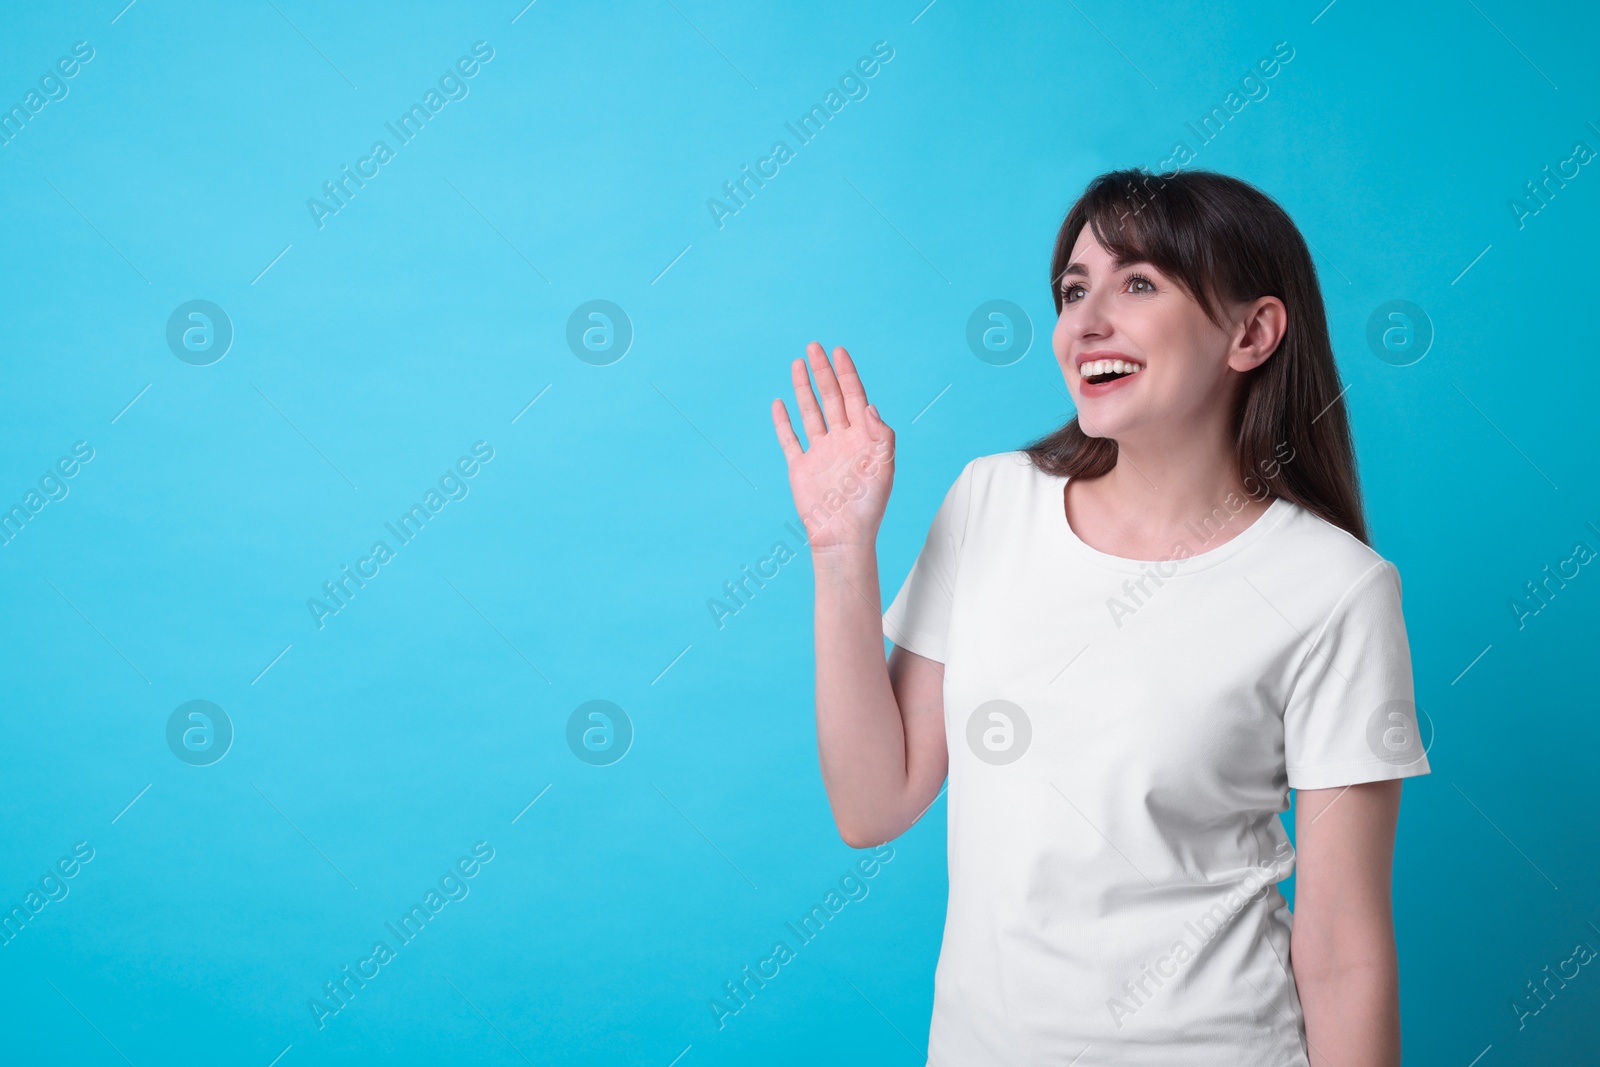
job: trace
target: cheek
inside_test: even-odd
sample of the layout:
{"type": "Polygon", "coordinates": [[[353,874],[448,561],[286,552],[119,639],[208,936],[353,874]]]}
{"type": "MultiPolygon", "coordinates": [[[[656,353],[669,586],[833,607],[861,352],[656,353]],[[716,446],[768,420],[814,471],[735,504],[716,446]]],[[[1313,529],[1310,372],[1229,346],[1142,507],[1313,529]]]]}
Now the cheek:
{"type": "Polygon", "coordinates": [[[1070,338],[1064,317],[1058,316],[1053,328],[1051,339],[1052,348],[1058,362],[1063,362],[1069,347],[1070,338]]]}

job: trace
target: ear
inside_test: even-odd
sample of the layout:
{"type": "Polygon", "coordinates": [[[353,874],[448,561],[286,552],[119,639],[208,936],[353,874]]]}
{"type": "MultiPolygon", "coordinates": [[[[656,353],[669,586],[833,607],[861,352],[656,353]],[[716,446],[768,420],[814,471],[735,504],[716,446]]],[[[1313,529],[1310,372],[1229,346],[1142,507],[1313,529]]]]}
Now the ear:
{"type": "Polygon", "coordinates": [[[1235,321],[1234,338],[1228,354],[1228,367],[1241,372],[1250,371],[1265,362],[1277,349],[1287,329],[1287,310],[1281,299],[1273,296],[1263,296],[1243,306],[1235,321]]]}

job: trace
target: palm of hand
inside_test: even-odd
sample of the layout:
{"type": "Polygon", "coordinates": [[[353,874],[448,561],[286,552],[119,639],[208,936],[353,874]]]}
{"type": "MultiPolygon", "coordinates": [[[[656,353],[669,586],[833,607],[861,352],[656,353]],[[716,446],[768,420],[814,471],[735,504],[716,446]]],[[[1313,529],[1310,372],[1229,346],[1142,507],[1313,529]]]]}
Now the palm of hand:
{"type": "Polygon", "coordinates": [[[795,359],[791,366],[796,398],[809,445],[803,450],[781,399],[774,399],[772,413],[775,429],[787,462],[791,491],[813,549],[872,544],[887,504],[894,473],[894,433],[869,405],[862,382],[846,349],[834,348],[837,375],[820,344],[812,342],[806,349],[821,398],[820,406],[803,360],[795,359]]]}

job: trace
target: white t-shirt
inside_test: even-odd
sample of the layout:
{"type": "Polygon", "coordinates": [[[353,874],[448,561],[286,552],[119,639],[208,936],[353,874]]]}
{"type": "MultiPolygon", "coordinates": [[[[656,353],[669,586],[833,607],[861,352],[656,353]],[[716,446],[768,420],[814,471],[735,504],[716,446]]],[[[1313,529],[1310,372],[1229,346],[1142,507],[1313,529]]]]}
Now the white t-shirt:
{"type": "Polygon", "coordinates": [[[928,1063],[932,1066],[1305,1067],[1303,1017],[1288,958],[1292,916],[1276,883],[1292,874],[1294,854],[1281,820],[1291,789],[1321,789],[1430,772],[1416,721],[1411,663],[1396,567],[1351,535],[1282,497],[1241,531],[1243,498],[1233,496],[1190,541],[1201,546],[1183,561],[1142,562],[1100,552],[1079,539],[1065,518],[1062,477],[1045,475],[1019,450],[973,459],[948,491],[913,568],[883,617],[883,632],[896,644],[945,665],[943,694],[948,749],[948,911],[936,976],[928,1063]]]}

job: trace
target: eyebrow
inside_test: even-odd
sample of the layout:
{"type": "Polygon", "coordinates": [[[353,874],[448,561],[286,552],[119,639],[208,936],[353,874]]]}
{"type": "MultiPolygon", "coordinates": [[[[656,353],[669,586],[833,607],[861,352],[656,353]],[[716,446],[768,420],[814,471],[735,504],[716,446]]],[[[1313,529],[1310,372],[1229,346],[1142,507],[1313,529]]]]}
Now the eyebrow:
{"type": "MultiPolygon", "coordinates": [[[[1068,275],[1088,276],[1088,271],[1084,264],[1078,262],[1074,262],[1067,265],[1057,278],[1058,283],[1068,275]]],[[[1136,258],[1126,258],[1118,257],[1113,260],[1112,264],[1113,270],[1119,270],[1132,265],[1142,263],[1153,266],[1144,260],[1136,258]]]]}

